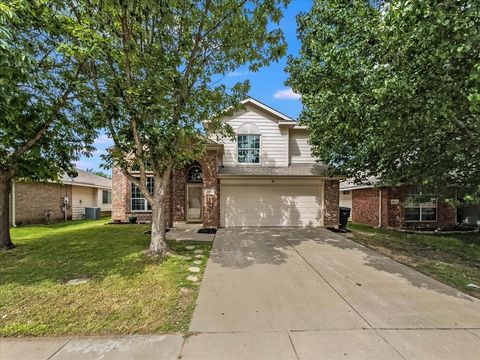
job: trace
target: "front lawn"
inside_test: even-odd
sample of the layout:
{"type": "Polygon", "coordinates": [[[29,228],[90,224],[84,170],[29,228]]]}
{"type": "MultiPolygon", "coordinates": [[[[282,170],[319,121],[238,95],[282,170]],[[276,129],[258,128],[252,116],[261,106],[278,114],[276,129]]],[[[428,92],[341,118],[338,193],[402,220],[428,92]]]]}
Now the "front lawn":
{"type": "Polygon", "coordinates": [[[46,226],[19,227],[12,230],[12,236],[17,248],[8,252],[0,252],[0,336],[33,335],[63,335],[67,334],[90,335],[168,332],[187,331],[203,273],[211,246],[204,243],[195,243],[195,250],[203,250],[203,258],[196,259],[194,251],[184,248],[192,243],[169,243],[172,254],[163,261],[145,256],[143,252],[149,244],[149,235],[143,234],[149,225],[105,225],[106,220],[93,221],[78,221],[46,226]],[[200,266],[197,284],[187,280],[191,266],[200,266]],[[66,285],[71,279],[90,279],[87,283],[76,285],[66,285]]]}
{"type": "Polygon", "coordinates": [[[385,230],[357,224],[349,224],[349,229],[353,231],[345,235],[351,239],[379,252],[447,284],[480,299],[480,290],[466,286],[472,283],[480,287],[480,234],[436,235],[402,233],[392,230],[385,230]]]}

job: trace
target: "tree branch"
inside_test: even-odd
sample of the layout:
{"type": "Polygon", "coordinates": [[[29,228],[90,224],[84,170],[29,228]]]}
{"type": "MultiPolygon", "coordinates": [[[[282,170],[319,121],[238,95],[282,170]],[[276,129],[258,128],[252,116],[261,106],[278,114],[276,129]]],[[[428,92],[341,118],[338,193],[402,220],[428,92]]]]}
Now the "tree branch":
{"type": "Polygon", "coordinates": [[[70,94],[76,86],[76,82],[80,73],[80,71],[83,66],[83,62],[78,64],[76,73],[73,79],[64,92],[55,102],[52,107],[52,111],[49,118],[43,126],[28,140],[19,148],[10,155],[10,162],[14,162],[21,157],[24,153],[30,149],[43,137],[50,127],[55,121],[63,106],[67,100],[70,94]]]}

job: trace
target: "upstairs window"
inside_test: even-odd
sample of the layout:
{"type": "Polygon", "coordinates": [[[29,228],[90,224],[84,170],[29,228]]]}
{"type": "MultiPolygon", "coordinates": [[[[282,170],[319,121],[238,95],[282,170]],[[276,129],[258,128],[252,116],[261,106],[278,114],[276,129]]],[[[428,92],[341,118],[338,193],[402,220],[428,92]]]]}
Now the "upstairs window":
{"type": "Polygon", "coordinates": [[[254,163],[252,164],[260,163],[260,135],[238,135],[238,163],[254,163]]]}
{"type": "MultiPolygon", "coordinates": [[[[137,186],[132,183],[131,186],[131,211],[151,211],[151,207],[141,191],[137,186]]],[[[150,194],[153,194],[154,190],[154,181],[153,177],[147,177],[146,182],[147,187],[150,194]]]]}
{"type": "Polygon", "coordinates": [[[418,194],[409,194],[406,199],[405,208],[405,220],[408,222],[433,222],[437,221],[437,208],[438,202],[436,196],[432,195],[418,194]]]}

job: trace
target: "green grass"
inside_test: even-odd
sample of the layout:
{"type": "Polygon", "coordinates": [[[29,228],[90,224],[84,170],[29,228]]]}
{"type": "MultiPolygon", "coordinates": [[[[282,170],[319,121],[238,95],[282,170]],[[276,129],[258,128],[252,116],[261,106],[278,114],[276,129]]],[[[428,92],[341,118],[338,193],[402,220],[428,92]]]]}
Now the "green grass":
{"type": "MultiPolygon", "coordinates": [[[[0,336],[19,336],[64,335],[69,334],[90,335],[171,332],[187,331],[200,285],[186,280],[194,260],[193,251],[184,248],[193,243],[177,242],[168,243],[171,253],[164,261],[144,255],[144,250],[148,247],[149,239],[143,232],[148,229],[148,225],[105,225],[106,220],[93,221],[78,221],[46,226],[19,227],[12,230],[12,238],[17,247],[11,251],[0,253],[0,336]],[[73,286],[64,285],[69,279],[90,278],[89,283],[73,286]]],[[[201,279],[211,245],[197,242],[195,247],[204,251],[199,278],[201,279]]]]}
{"type": "Polygon", "coordinates": [[[372,248],[434,278],[480,299],[480,290],[466,286],[471,283],[480,286],[480,233],[435,235],[402,233],[397,231],[380,229],[358,224],[348,224],[352,232],[347,234],[348,237],[357,242],[372,248]]]}

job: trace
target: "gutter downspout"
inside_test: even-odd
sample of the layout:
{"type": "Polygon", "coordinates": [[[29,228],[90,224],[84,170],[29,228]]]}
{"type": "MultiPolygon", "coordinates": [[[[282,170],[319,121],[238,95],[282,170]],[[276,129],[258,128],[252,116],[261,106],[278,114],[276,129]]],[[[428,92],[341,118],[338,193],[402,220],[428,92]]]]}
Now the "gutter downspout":
{"type": "Polygon", "coordinates": [[[378,218],[378,227],[381,228],[382,226],[382,191],[383,190],[379,189],[379,201],[378,218]]]}
{"type": "Polygon", "coordinates": [[[15,227],[16,227],[16,200],[15,185],[15,181],[12,181],[11,200],[12,198],[12,210],[11,208],[12,214],[12,218],[11,216],[12,222],[12,226],[15,227]]]}

